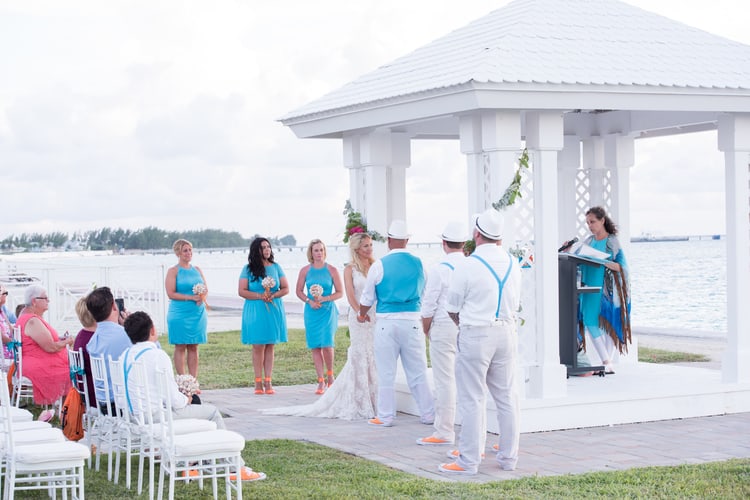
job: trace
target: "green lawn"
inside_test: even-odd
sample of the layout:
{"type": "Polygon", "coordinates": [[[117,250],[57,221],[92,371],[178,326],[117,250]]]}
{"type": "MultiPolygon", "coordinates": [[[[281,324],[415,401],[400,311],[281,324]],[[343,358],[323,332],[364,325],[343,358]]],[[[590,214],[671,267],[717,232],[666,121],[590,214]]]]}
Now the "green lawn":
{"type": "MultiPolygon", "coordinates": [[[[691,498],[733,499],[750,498],[750,459],[734,460],[698,465],[641,468],[622,471],[548,477],[536,477],[479,484],[446,482],[423,479],[353,455],[315,444],[288,440],[248,441],[242,454],[249,463],[268,474],[266,481],[243,484],[243,498],[284,499],[394,499],[401,498],[434,499],[557,498],[563,499],[634,498],[652,499],[691,498]]],[[[208,345],[200,347],[200,380],[204,389],[249,386],[252,377],[251,348],[240,344],[239,332],[210,333],[208,345]]],[[[302,330],[289,330],[289,343],[278,346],[275,368],[275,384],[280,385],[313,383],[316,377],[302,330]]],[[[135,496],[134,492],[106,480],[106,456],[100,471],[86,470],[86,495],[90,498],[129,498],[135,496]]],[[[209,484],[203,492],[194,484],[179,485],[176,495],[177,499],[199,499],[211,497],[209,484]]],[[[345,327],[337,335],[337,371],[344,365],[348,343],[345,327]]],[[[16,498],[47,498],[46,494],[19,493],[16,498]]],[[[171,348],[164,338],[163,347],[171,354],[171,348]]],[[[651,357],[650,350],[645,350],[645,355],[651,357]]]]}

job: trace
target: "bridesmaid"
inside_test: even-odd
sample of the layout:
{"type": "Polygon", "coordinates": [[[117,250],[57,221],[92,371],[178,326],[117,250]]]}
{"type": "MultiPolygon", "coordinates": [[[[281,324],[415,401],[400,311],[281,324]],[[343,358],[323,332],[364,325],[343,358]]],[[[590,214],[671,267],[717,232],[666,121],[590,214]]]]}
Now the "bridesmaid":
{"type": "Polygon", "coordinates": [[[301,269],[297,280],[296,291],[297,297],[306,303],[304,310],[304,321],[306,333],[307,347],[312,350],[312,356],[318,379],[317,395],[325,393],[326,386],[330,387],[334,380],[333,372],[334,358],[334,336],[338,326],[338,310],[335,301],[343,296],[343,286],[337,269],[333,266],[327,264],[325,260],[327,256],[325,244],[320,239],[313,239],[308,246],[307,255],[309,264],[301,269]]]}
{"type": "Polygon", "coordinates": [[[173,250],[178,259],[178,264],[168,269],[165,281],[166,293],[170,300],[167,318],[167,325],[169,342],[175,346],[174,353],[174,363],[177,374],[185,374],[185,359],[187,353],[187,372],[197,379],[199,362],[198,345],[207,343],[207,315],[205,303],[205,299],[207,292],[206,281],[201,270],[191,264],[193,253],[192,243],[184,239],[177,239],[173,245],[173,250]]]}
{"type": "Polygon", "coordinates": [[[242,343],[252,345],[252,355],[255,380],[255,394],[275,394],[272,385],[272,373],[274,361],[274,344],[287,342],[287,328],[285,310],[281,298],[289,293],[288,281],[281,267],[275,262],[271,244],[267,238],[258,237],[253,240],[250,246],[247,265],[243,267],[239,278],[238,293],[245,301],[243,309],[241,339],[242,343]]]}

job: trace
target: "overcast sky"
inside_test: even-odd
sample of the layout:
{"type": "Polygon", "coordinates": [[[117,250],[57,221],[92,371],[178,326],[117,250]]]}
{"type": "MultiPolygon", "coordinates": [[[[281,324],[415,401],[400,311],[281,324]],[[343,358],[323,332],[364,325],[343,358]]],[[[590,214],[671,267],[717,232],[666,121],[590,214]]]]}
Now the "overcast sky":
{"type": "MultiPolygon", "coordinates": [[[[509,3],[505,0],[291,0],[279,1],[87,0],[0,0],[0,181],[3,211],[0,220],[0,238],[24,232],[83,231],[107,226],[134,229],[150,226],[171,230],[214,228],[238,231],[244,236],[294,234],[301,245],[315,237],[339,244],[344,225],[343,208],[348,195],[348,173],[343,167],[340,140],[300,140],[276,119],[371,70],[509,3]]],[[[725,233],[723,160],[713,132],[636,142],[637,163],[632,172],[632,234],[702,234],[725,233]]],[[[444,143],[413,141],[412,165],[407,171],[407,214],[414,241],[434,241],[446,221],[466,212],[465,161],[460,154],[446,155],[444,143]]],[[[742,43],[750,44],[748,0],[627,0],[631,4],[742,43]]]]}

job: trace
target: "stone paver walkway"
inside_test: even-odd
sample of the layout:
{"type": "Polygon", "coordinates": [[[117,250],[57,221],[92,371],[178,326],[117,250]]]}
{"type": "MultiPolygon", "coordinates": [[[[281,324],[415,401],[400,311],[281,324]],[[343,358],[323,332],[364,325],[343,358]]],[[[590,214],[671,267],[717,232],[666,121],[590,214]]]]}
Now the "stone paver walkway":
{"type": "Polygon", "coordinates": [[[637,467],[691,464],[750,457],[750,414],[742,413],[728,415],[521,434],[519,467],[513,472],[501,471],[494,461],[491,446],[497,442],[497,435],[487,434],[487,456],[476,476],[449,476],[438,471],[438,463],[449,461],[445,456],[448,446],[418,446],[415,439],[431,434],[432,427],[421,424],[416,416],[400,414],[392,428],[371,427],[364,421],[262,415],[259,409],[310,403],[315,400],[314,385],[276,387],[276,395],[254,395],[249,388],[202,391],[202,399],[218,406],[227,416],[226,422],[229,429],[239,432],[247,439],[293,439],[314,442],[368,459],[422,477],[438,480],[485,482],[539,475],[544,476],[627,469],[637,467]]]}

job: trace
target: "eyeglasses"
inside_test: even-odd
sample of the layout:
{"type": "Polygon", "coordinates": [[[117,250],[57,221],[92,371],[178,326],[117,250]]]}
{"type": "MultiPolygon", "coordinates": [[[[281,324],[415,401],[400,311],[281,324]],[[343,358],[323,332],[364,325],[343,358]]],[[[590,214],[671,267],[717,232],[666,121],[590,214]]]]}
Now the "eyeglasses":
{"type": "Polygon", "coordinates": [[[9,295],[9,292],[8,291],[5,291],[0,294],[1,295],[5,296],[9,295]]]}
{"type": "Polygon", "coordinates": [[[49,299],[50,298],[46,297],[38,296],[40,297],[35,297],[35,299],[45,300],[49,301],[49,299]]]}

